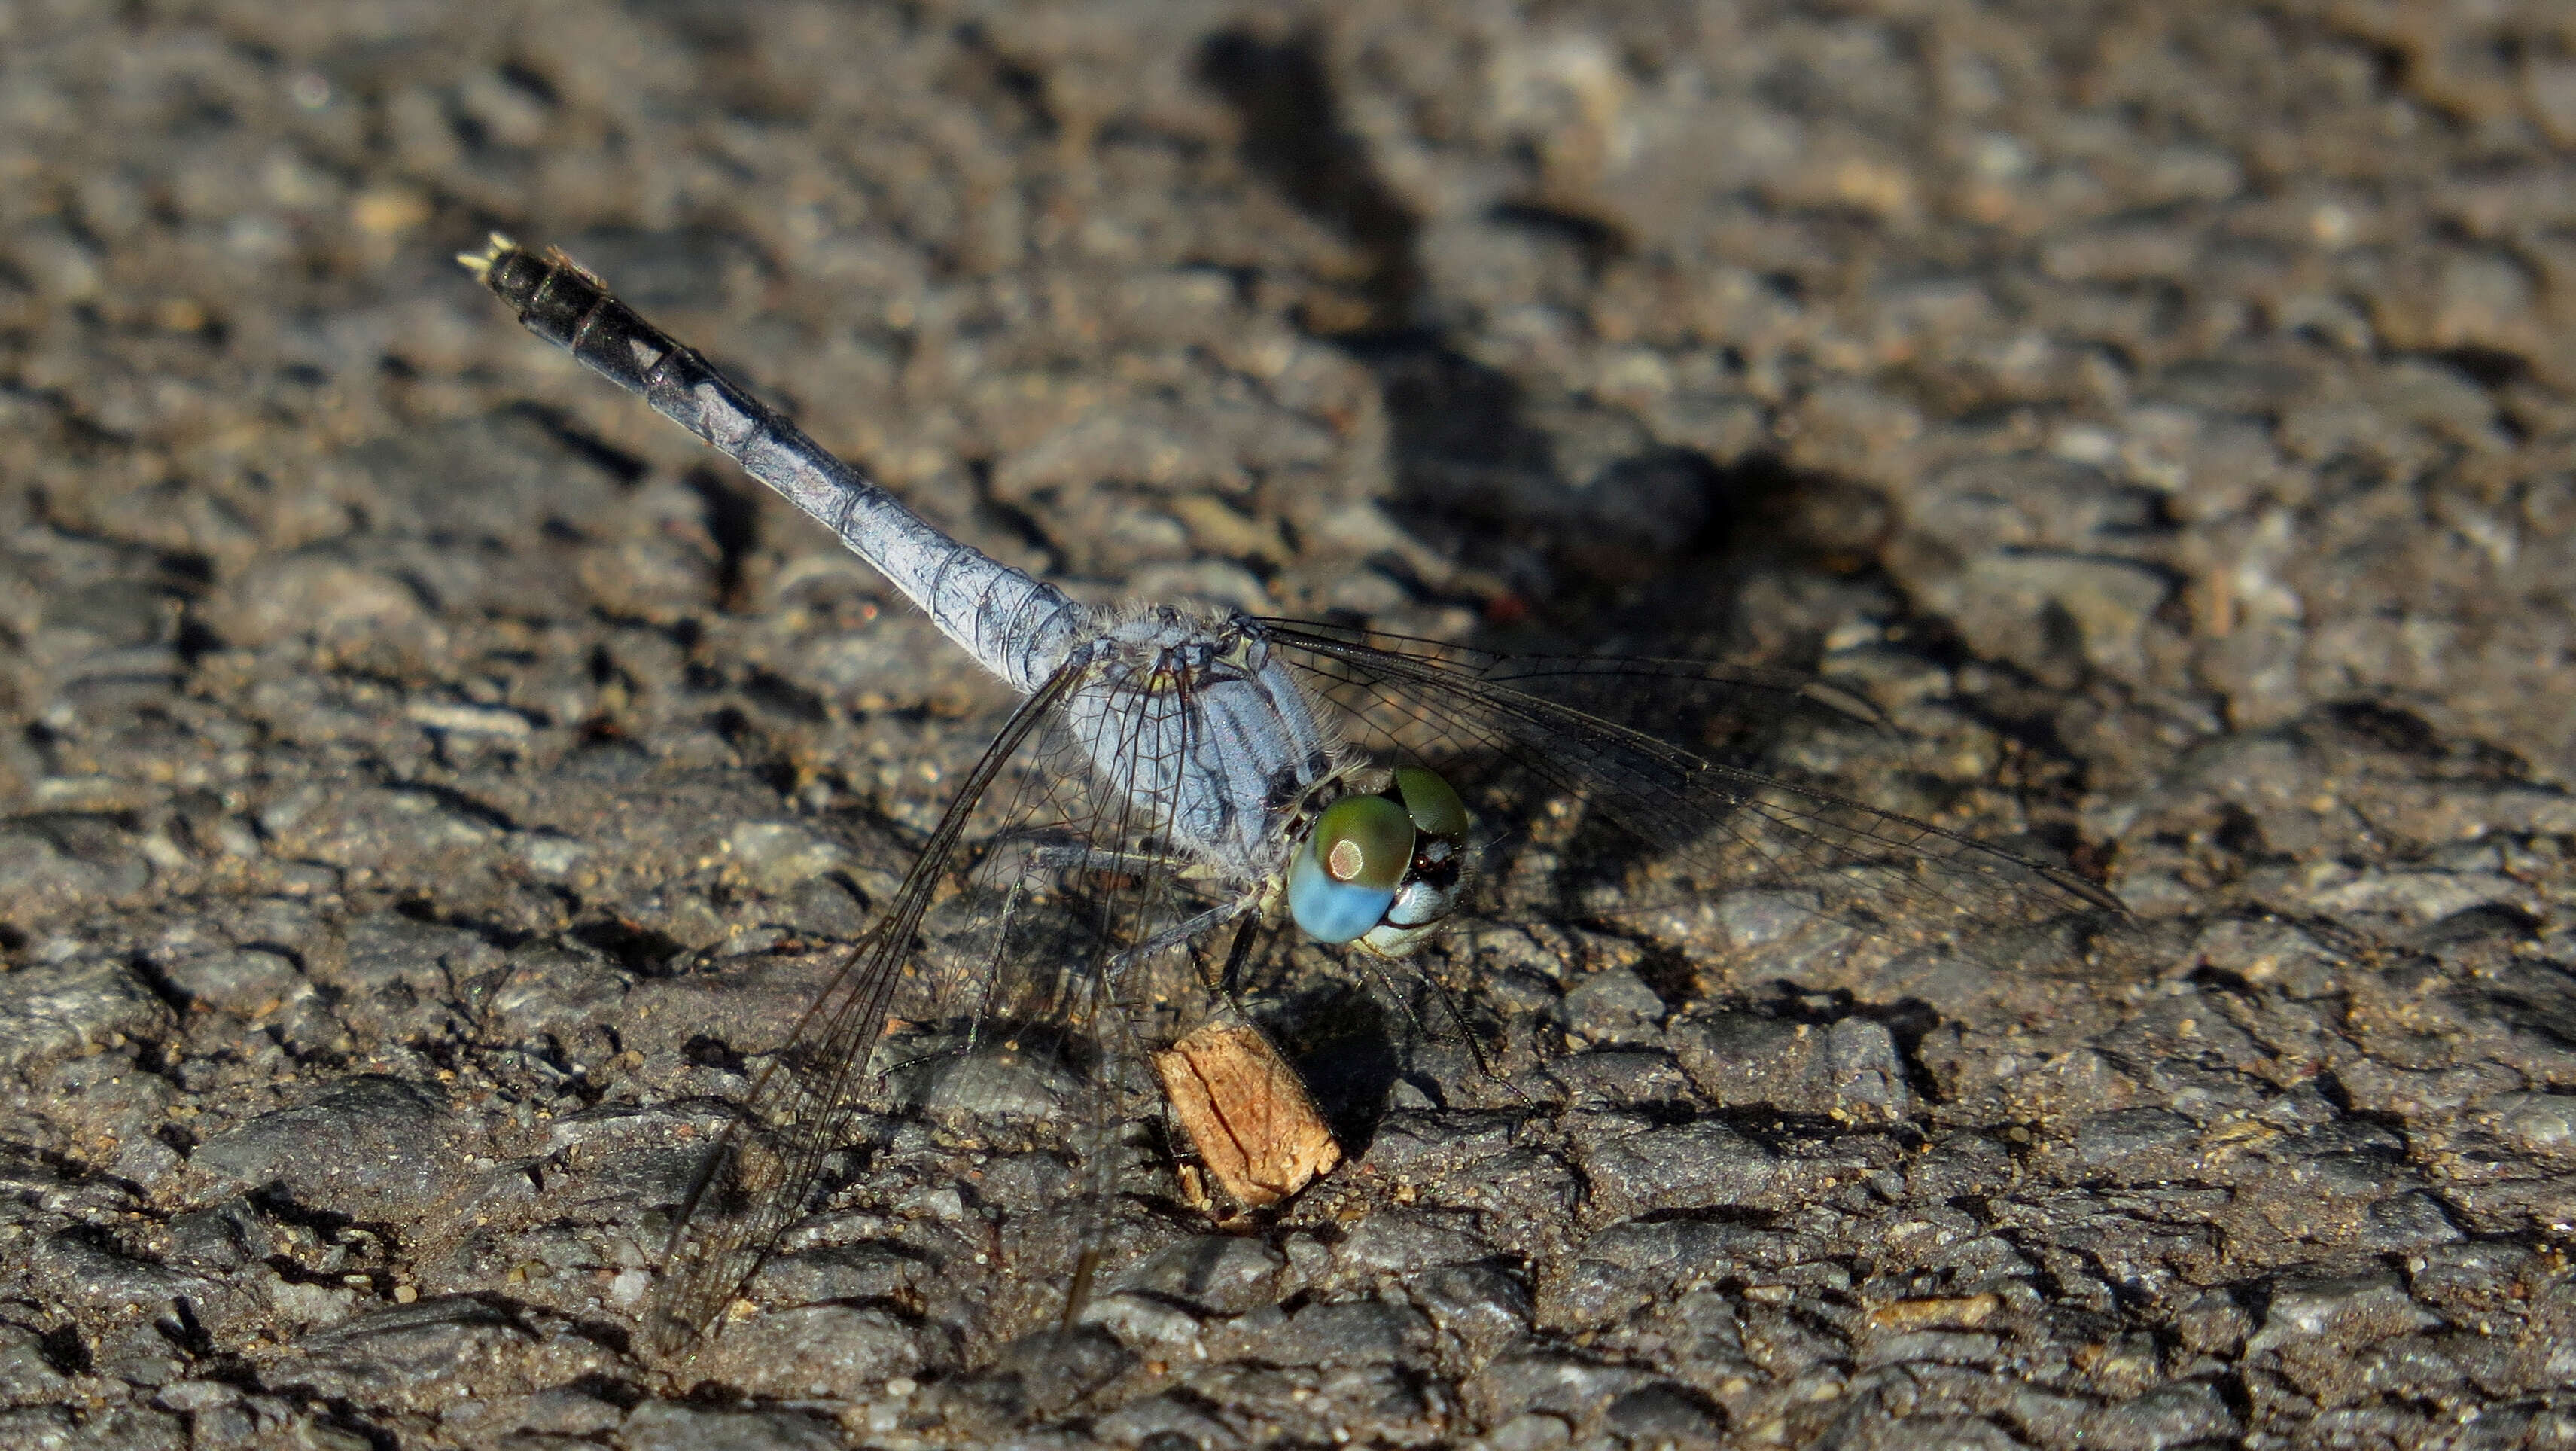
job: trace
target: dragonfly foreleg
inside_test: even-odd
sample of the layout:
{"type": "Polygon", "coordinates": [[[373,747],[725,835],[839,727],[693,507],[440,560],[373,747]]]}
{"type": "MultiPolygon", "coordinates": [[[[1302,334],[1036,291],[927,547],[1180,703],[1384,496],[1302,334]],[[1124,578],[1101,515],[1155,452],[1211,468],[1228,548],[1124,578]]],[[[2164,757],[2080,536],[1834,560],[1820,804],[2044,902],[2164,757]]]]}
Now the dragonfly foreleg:
{"type": "Polygon", "coordinates": [[[1251,913],[1261,903],[1259,894],[1247,893],[1193,915],[1111,956],[1105,963],[1105,970],[1113,981],[1129,967],[1168,950],[1184,946],[1251,913]]]}

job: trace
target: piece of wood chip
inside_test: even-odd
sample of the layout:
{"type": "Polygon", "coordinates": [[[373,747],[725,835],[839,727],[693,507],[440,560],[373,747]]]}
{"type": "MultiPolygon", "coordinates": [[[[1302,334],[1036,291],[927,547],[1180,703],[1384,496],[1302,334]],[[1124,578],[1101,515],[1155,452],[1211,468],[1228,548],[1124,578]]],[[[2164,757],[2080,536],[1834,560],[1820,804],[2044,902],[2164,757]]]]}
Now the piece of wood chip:
{"type": "Polygon", "coordinates": [[[1194,1030],[1168,1049],[1152,1054],[1154,1066],[1181,1125],[1194,1142],[1207,1169],[1229,1196],[1249,1208],[1265,1208],[1287,1199],[1341,1161],[1341,1150],[1297,1075],[1261,1030],[1239,1020],[1217,1019],[1194,1030]]]}

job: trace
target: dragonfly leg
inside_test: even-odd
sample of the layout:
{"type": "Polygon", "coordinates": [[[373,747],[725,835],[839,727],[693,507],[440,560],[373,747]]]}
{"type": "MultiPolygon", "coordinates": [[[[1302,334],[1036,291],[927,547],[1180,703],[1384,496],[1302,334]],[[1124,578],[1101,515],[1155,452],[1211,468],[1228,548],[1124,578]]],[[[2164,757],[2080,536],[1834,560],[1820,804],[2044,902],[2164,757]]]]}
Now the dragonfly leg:
{"type": "Polygon", "coordinates": [[[1129,967],[1164,951],[1185,945],[1249,914],[1260,902],[1258,894],[1247,893],[1198,913],[1119,952],[1108,960],[1105,970],[1113,978],[1129,967]]]}
{"type": "Polygon", "coordinates": [[[1140,875],[1157,872],[1177,874],[1187,871],[1197,864],[1173,855],[1143,851],[1122,851],[1075,845],[1034,846],[1028,850],[1022,864],[1023,870],[1061,873],[1086,872],[1140,875]]]}

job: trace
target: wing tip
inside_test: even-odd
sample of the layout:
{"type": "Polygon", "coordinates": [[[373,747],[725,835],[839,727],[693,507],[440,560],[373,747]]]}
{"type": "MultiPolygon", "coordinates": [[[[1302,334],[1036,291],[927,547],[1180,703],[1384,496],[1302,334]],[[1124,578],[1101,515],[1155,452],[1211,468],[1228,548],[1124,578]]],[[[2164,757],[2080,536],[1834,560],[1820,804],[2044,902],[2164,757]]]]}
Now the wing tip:
{"type": "Polygon", "coordinates": [[[2137,920],[2126,902],[2104,885],[2090,880],[2070,869],[2042,864],[2040,868],[2042,875],[2053,884],[2089,905],[2112,915],[2116,920],[2132,924],[2137,920]]]}
{"type": "Polygon", "coordinates": [[[1797,687],[1797,694],[1802,699],[1886,735],[1899,734],[1892,718],[1875,703],[1855,690],[1820,679],[1808,679],[1797,687]]]}

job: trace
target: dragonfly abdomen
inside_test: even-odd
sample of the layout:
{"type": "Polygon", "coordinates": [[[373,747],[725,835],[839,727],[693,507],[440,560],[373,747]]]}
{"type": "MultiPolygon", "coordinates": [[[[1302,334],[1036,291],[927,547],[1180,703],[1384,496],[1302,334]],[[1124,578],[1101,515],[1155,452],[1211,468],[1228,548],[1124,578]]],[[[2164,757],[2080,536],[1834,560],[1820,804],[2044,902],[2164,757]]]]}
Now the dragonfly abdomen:
{"type": "Polygon", "coordinates": [[[488,287],[514,309],[528,329],[568,350],[581,363],[638,395],[698,437],[731,454],[756,430],[769,410],[717,373],[697,352],[678,343],[613,296],[600,280],[564,257],[541,258],[516,247],[494,250],[482,277],[488,287]]]}
{"type": "Polygon", "coordinates": [[[460,259],[535,332],[741,464],[748,473],[821,522],[919,606],[942,632],[1021,693],[1034,693],[1068,657],[1083,632],[1086,611],[1061,591],[941,533],[867,476],[822,448],[785,416],[727,378],[695,350],[681,345],[611,294],[603,282],[560,252],[535,255],[496,235],[489,252],[460,259]]]}

